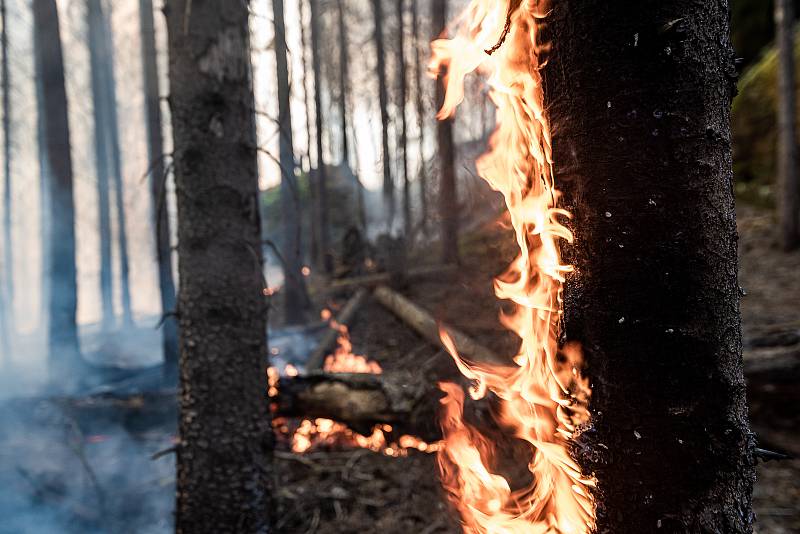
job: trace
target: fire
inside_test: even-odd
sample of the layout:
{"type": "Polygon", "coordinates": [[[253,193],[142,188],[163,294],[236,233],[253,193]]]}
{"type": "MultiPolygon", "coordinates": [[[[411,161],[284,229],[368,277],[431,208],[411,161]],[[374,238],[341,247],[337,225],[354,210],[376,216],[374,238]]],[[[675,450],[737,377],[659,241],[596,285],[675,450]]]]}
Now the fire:
{"type": "Polygon", "coordinates": [[[331,318],[331,312],[326,309],[322,311],[321,316],[324,320],[329,320],[329,324],[332,329],[338,330],[337,346],[333,353],[327,356],[324,363],[324,371],[332,373],[357,373],[382,374],[382,368],[377,362],[373,361],[362,355],[357,355],[353,353],[352,346],[347,325],[341,324],[331,318]]]}
{"type": "Polygon", "coordinates": [[[572,267],[560,261],[559,243],[573,241],[572,232],[561,223],[570,214],[557,206],[559,195],[554,183],[550,128],[545,112],[540,68],[544,65],[544,47],[538,44],[539,20],[546,16],[546,7],[536,0],[474,0],[456,22],[455,38],[433,42],[432,73],[447,65],[446,96],[438,118],[450,117],[464,98],[464,77],[475,70],[486,75],[497,112],[497,128],[490,141],[490,150],[477,161],[479,175],[504,196],[520,253],[494,286],[497,298],[514,302],[514,313],[500,316],[502,323],[522,340],[513,367],[500,368],[461,359],[445,333],[442,338],[463,374],[475,382],[470,395],[478,399],[490,391],[498,400],[497,424],[503,430],[528,445],[530,482],[518,489],[495,468],[501,453],[491,439],[464,419],[464,396],[461,388],[451,383],[440,384],[444,392],[442,424],[445,446],[438,454],[443,485],[461,514],[466,533],[587,533],[594,525],[594,504],[588,489],[595,481],[585,477],[567,451],[577,428],[588,421],[589,384],[578,373],[583,359],[577,346],[558,347],[559,322],[562,311],[561,286],[572,267]]]}

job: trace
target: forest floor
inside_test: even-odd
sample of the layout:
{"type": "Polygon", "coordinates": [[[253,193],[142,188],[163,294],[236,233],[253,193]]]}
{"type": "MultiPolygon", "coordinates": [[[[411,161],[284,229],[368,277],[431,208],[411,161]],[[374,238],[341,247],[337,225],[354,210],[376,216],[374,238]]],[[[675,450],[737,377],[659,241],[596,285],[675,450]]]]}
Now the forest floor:
{"type": "MultiPolygon", "coordinates": [[[[289,453],[286,443],[278,458],[280,532],[350,533],[379,532],[386,534],[413,532],[423,534],[460,532],[459,522],[439,485],[435,455],[411,450],[406,457],[392,457],[362,449],[316,450],[300,456],[289,453]]],[[[741,269],[740,282],[747,292],[742,304],[746,364],[759,370],[748,382],[752,421],[762,447],[789,452],[800,458],[800,423],[797,363],[800,358],[800,275],[800,253],[782,254],[773,244],[770,234],[772,215],[746,205],[739,208],[741,269]],[[791,359],[793,372],[784,372],[786,360],[791,359]]],[[[448,324],[464,331],[499,354],[513,354],[516,340],[496,320],[500,307],[493,294],[491,281],[512,258],[514,243],[496,222],[465,235],[462,241],[462,266],[455,275],[418,281],[401,290],[405,295],[448,324]]],[[[454,369],[449,356],[424,341],[376,302],[370,301],[361,308],[351,328],[352,351],[379,362],[385,374],[410,371],[421,380],[433,381],[451,378],[454,369]]],[[[759,465],[754,500],[758,534],[800,533],[800,459],[759,465]]]]}

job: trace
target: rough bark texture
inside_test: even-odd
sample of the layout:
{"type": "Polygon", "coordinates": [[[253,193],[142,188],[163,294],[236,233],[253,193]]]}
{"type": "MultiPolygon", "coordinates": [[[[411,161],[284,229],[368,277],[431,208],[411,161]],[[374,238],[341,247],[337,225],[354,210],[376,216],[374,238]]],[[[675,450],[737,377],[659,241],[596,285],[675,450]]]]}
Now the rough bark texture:
{"type": "Polygon", "coordinates": [[[786,251],[794,250],[800,243],[800,184],[798,183],[796,127],[795,122],[796,112],[794,46],[794,6],[792,0],[775,0],[775,9],[774,13],[778,51],[778,115],[777,119],[778,129],[778,197],[779,237],[782,248],[786,251]]]}
{"type": "Polygon", "coordinates": [[[748,425],[742,370],[736,228],[732,182],[729,111],[736,75],[729,35],[727,2],[562,0],[554,3],[546,26],[554,47],[544,74],[554,140],[557,181],[566,194],[564,204],[574,215],[575,244],[566,247],[566,260],[577,268],[565,287],[565,338],[582,342],[592,383],[592,426],[580,437],[586,446],[578,456],[586,471],[597,475],[597,532],[684,532],[743,533],[752,531],[751,494],[754,476],[753,441],[748,425]]]}
{"type": "Polygon", "coordinates": [[[103,16],[100,0],[88,0],[86,8],[87,21],[88,44],[90,59],[90,77],[93,107],[95,171],[97,186],[98,225],[100,254],[100,286],[102,325],[105,329],[112,327],[114,322],[113,288],[112,283],[112,245],[109,197],[110,152],[107,124],[109,119],[107,115],[104,73],[107,51],[104,45],[103,16]]]}
{"type": "Polygon", "coordinates": [[[419,0],[412,0],[412,25],[414,33],[414,62],[416,90],[415,99],[417,122],[419,133],[419,155],[420,159],[418,181],[419,179],[420,211],[420,228],[423,236],[427,234],[428,218],[427,191],[427,177],[425,155],[425,110],[423,92],[423,72],[420,48],[425,41],[421,28],[421,22],[419,16],[419,0]]]}
{"type": "MultiPolygon", "coordinates": [[[[437,138],[439,154],[439,214],[441,221],[442,262],[447,263],[459,263],[458,242],[458,205],[455,170],[455,151],[453,137],[453,118],[437,121],[437,138]]],[[[445,30],[447,21],[447,0],[431,0],[431,15],[432,27],[436,38],[445,30]]],[[[440,109],[444,101],[445,91],[444,83],[446,72],[442,71],[438,75],[436,83],[436,97],[437,109],[440,109]]]]}
{"type": "Polygon", "coordinates": [[[394,221],[396,207],[395,202],[394,185],[391,170],[391,158],[389,144],[389,130],[388,97],[387,76],[385,50],[385,42],[383,30],[383,24],[384,18],[382,0],[371,0],[374,26],[374,40],[377,58],[376,71],[379,87],[379,106],[380,110],[382,142],[381,147],[381,160],[383,176],[383,198],[387,226],[390,230],[394,221]]]}
{"type": "Polygon", "coordinates": [[[280,189],[283,231],[284,319],[287,324],[299,324],[305,321],[305,313],[309,300],[306,293],[305,278],[302,274],[301,225],[300,199],[295,174],[295,166],[290,101],[289,72],[287,62],[286,38],[283,0],[273,0],[273,12],[275,32],[275,43],[280,135],[279,139],[280,151],[281,185],[280,189]]]}
{"type": "Polygon", "coordinates": [[[47,334],[51,373],[53,379],[64,385],[74,382],[81,363],[76,324],[77,290],[75,256],[75,242],[72,165],[62,51],[60,38],[58,13],[55,0],[34,0],[32,5],[37,74],[41,87],[42,102],[44,106],[40,117],[46,156],[47,178],[45,197],[52,224],[48,225],[46,264],[49,320],[47,334]]]}
{"type": "Polygon", "coordinates": [[[406,106],[407,84],[405,50],[405,26],[404,22],[405,6],[405,0],[396,0],[396,15],[398,27],[398,38],[397,43],[398,53],[397,57],[398,79],[398,105],[400,117],[400,130],[398,150],[401,154],[401,168],[403,184],[403,202],[404,234],[409,240],[412,232],[410,185],[408,173],[407,140],[407,119],[406,106]]]}
{"type": "Polygon", "coordinates": [[[330,245],[329,212],[327,193],[327,179],[323,151],[322,89],[321,57],[320,42],[320,7],[319,2],[311,0],[310,4],[311,20],[311,34],[312,64],[314,75],[314,100],[317,162],[316,190],[318,217],[317,215],[318,241],[318,253],[320,254],[325,272],[329,274],[333,272],[333,260],[330,245]]]}
{"type": "Polygon", "coordinates": [[[243,2],[220,2],[169,0],[166,5],[169,44],[172,123],[175,149],[174,156],[179,225],[180,403],[180,444],[178,450],[176,530],[180,533],[267,532],[269,520],[270,422],[266,397],[266,301],[263,290],[256,152],[247,4],[243,2]]]}
{"type": "Polygon", "coordinates": [[[175,286],[173,276],[170,237],[170,226],[167,207],[166,186],[167,171],[165,167],[159,80],[156,51],[156,41],[152,0],[139,0],[140,27],[142,44],[142,60],[147,136],[151,206],[155,239],[161,307],[161,311],[164,317],[162,328],[162,347],[164,358],[164,381],[168,384],[176,383],[178,374],[178,323],[174,314],[176,305],[175,286]]]}

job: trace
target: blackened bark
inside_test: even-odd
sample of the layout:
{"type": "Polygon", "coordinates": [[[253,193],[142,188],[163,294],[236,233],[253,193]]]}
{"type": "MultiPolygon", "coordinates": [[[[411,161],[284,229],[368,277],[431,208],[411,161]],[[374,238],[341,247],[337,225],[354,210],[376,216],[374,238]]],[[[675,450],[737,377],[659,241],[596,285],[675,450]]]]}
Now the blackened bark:
{"type": "Polygon", "coordinates": [[[247,2],[192,2],[190,10],[188,0],[168,0],[165,11],[167,16],[175,176],[178,206],[180,357],[180,445],[178,449],[176,528],[178,533],[268,532],[271,435],[266,390],[266,302],[262,272],[258,184],[247,2]]]}
{"type": "MultiPolygon", "coordinates": [[[[453,118],[448,118],[437,121],[437,138],[439,154],[439,212],[441,223],[442,263],[458,263],[459,259],[458,244],[458,204],[455,173],[455,152],[453,138],[453,118]]],[[[438,37],[445,29],[447,21],[447,0],[431,0],[431,18],[433,31],[437,33],[434,38],[438,37]]],[[[441,108],[445,95],[445,73],[444,69],[438,73],[436,85],[436,97],[437,109],[441,108]]]]}
{"type": "Polygon", "coordinates": [[[391,172],[391,158],[389,144],[389,126],[388,103],[387,72],[386,67],[384,38],[382,25],[384,21],[382,0],[371,0],[374,24],[374,39],[377,57],[376,72],[379,85],[379,103],[381,122],[382,147],[381,152],[383,175],[383,197],[387,225],[391,230],[394,220],[396,207],[395,202],[394,185],[391,172]]]}
{"type": "Polygon", "coordinates": [[[89,53],[90,57],[90,78],[93,102],[94,146],[97,189],[98,223],[100,255],[100,272],[101,322],[104,329],[112,327],[114,323],[114,315],[112,277],[112,242],[109,198],[110,152],[108,130],[107,126],[108,122],[104,76],[107,50],[104,44],[104,21],[100,0],[88,0],[86,6],[89,53]]]}
{"type": "Polygon", "coordinates": [[[736,76],[729,36],[727,1],[719,0],[699,3],[682,0],[636,1],[566,0],[554,3],[547,25],[554,49],[544,73],[554,141],[557,180],[566,193],[564,204],[574,215],[575,245],[566,247],[566,260],[577,268],[565,287],[565,336],[583,344],[593,388],[591,428],[580,436],[587,446],[578,456],[585,470],[597,476],[597,532],[686,532],[743,533],[752,531],[751,493],[754,478],[753,441],[748,425],[742,367],[737,262],[737,240],[732,181],[729,112],[736,76]]]}
{"type": "Polygon", "coordinates": [[[332,252],[330,248],[330,236],[327,191],[327,180],[323,149],[322,111],[322,84],[320,38],[320,7],[318,1],[310,0],[312,64],[314,76],[314,99],[317,163],[316,190],[318,216],[317,220],[319,253],[321,257],[325,272],[329,274],[333,273],[333,263],[332,252]]]}
{"type": "Polygon", "coordinates": [[[274,16],[276,62],[280,134],[279,138],[280,152],[281,184],[280,188],[283,231],[284,317],[286,324],[299,324],[305,321],[305,313],[309,300],[306,292],[305,279],[302,273],[301,227],[300,226],[301,216],[299,192],[296,181],[292,126],[291,119],[289,74],[287,62],[286,37],[283,0],[273,0],[273,18],[274,16]]]}
{"type": "Polygon", "coordinates": [[[784,251],[790,251],[800,245],[800,185],[798,181],[796,134],[796,110],[794,44],[794,6],[791,0],[776,0],[774,13],[778,51],[778,115],[777,119],[778,129],[778,194],[779,240],[784,251]]]}
{"type": "Polygon", "coordinates": [[[401,119],[399,147],[401,154],[401,168],[403,183],[403,200],[404,234],[409,240],[412,230],[410,187],[408,172],[407,143],[407,121],[406,106],[407,84],[405,49],[405,26],[404,22],[405,0],[396,0],[396,15],[398,26],[398,39],[397,43],[398,51],[397,64],[398,72],[398,106],[401,119]]]}
{"type": "Polygon", "coordinates": [[[417,122],[419,133],[419,155],[420,161],[418,174],[420,201],[420,226],[422,235],[426,235],[428,222],[427,187],[427,177],[425,155],[425,110],[423,94],[423,73],[420,48],[425,41],[421,29],[418,0],[412,0],[412,25],[414,33],[414,60],[416,91],[416,106],[417,122]]]}
{"type": "Polygon", "coordinates": [[[61,45],[58,13],[55,0],[34,0],[32,4],[35,47],[36,76],[41,84],[42,114],[39,118],[45,143],[47,178],[45,197],[52,224],[47,225],[47,288],[49,317],[47,335],[51,374],[52,380],[67,386],[77,378],[76,373],[81,367],[76,321],[77,295],[72,165],[62,49],[61,45]]]}
{"type": "Polygon", "coordinates": [[[337,0],[337,17],[339,37],[339,96],[340,118],[342,141],[342,162],[349,167],[349,155],[347,107],[349,72],[349,56],[348,52],[349,46],[347,35],[348,31],[345,25],[345,13],[344,0],[337,0]]]}
{"type": "Polygon", "coordinates": [[[173,276],[170,237],[170,226],[167,207],[166,186],[167,173],[165,163],[159,81],[156,50],[156,38],[154,25],[152,0],[139,0],[140,27],[142,47],[142,61],[145,104],[151,207],[155,237],[156,254],[161,305],[161,311],[164,318],[162,326],[162,347],[164,359],[164,383],[169,384],[176,383],[178,375],[178,323],[174,314],[176,305],[175,286],[173,276]]]}
{"type": "Polygon", "coordinates": [[[114,71],[114,52],[111,32],[110,15],[106,14],[102,17],[103,41],[106,52],[103,56],[104,103],[106,108],[107,117],[106,126],[108,132],[112,175],[114,182],[115,205],[116,209],[119,259],[120,263],[120,288],[123,319],[123,324],[128,325],[133,324],[130,290],[126,215],[119,134],[119,125],[116,94],[116,83],[114,71]]]}

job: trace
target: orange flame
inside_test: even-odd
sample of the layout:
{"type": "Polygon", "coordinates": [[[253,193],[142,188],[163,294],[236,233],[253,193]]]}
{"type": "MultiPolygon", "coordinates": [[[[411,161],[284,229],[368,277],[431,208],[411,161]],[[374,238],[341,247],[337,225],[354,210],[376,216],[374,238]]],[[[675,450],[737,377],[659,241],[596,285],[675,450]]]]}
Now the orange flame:
{"type": "Polygon", "coordinates": [[[460,511],[466,533],[587,533],[594,526],[594,504],[588,489],[595,481],[584,476],[569,453],[569,441],[579,425],[588,422],[589,384],[578,372],[582,360],[579,348],[570,344],[559,351],[558,340],[562,285],[572,266],[561,263],[559,240],[572,241],[572,232],[559,221],[571,215],[557,206],[559,195],[554,183],[550,125],[544,111],[544,98],[540,68],[544,65],[543,47],[537,44],[538,22],[546,13],[538,0],[473,0],[455,24],[455,38],[432,42],[433,58],[430,67],[432,74],[447,66],[446,96],[438,118],[450,117],[464,98],[464,77],[475,70],[487,75],[492,99],[497,108],[498,125],[490,141],[490,150],[476,162],[480,176],[504,196],[520,253],[502,277],[495,281],[496,297],[514,302],[514,313],[501,316],[501,322],[521,338],[520,350],[514,359],[517,367],[499,368],[462,360],[444,332],[442,339],[464,375],[475,382],[470,394],[476,399],[491,391],[498,399],[498,426],[529,445],[531,482],[525,487],[513,489],[507,479],[492,470],[499,454],[491,440],[463,419],[464,391],[450,382],[439,385],[446,394],[442,423],[445,445],[439,456],[443,485],[460,511]]]}
{"type": "Polygon", "coordinates": [[[333,353],[326,356],[323,368],[325,372],[336,373],[355,373],[382,374],[382,368],[377,362],[368,359],[366,356],[353,354],[352,345],[347,325],[338,323],[337,321],[331,318],[330,310],[324,309],[321,315],[324,320],[329,320],[329,324],[332,329],[338,330],[337,346],[333,353]]]}

